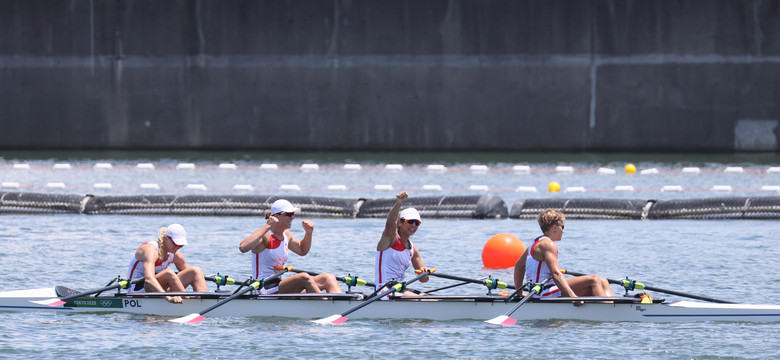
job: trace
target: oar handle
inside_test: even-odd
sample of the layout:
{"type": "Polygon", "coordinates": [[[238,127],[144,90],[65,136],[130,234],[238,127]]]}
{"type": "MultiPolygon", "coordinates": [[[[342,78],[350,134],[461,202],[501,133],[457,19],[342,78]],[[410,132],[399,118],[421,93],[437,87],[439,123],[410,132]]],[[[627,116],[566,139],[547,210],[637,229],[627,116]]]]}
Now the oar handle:
{"type": "MultiPolygon", "coordinates": [[[[646,285],[646,284],[628,279],[623,279],[619,280],[607,278],[608,282],[622,286],[630,290],[637,289],[641,290],[643,289],[651,291],[656,291],[673,295],[717,303],[734,303],[729,301],[721,300],[708,297],[685,293],[672,290],[664,289],[646,285]]],[[[563,273],[575,276],[582,276],[587,274],[562,269],[563,273]]]]}
{"type": "MultiPolygon", "coordinates": [[[[337,276],[335,277],[337,281],[341,281],[349,286],[364,286],[375,287],[375,284],[367,281],[356,276],[348,275],[346,276],[337,276]]],[[[291,270],[297,273],[306,273],[312,276],[320,275],[320,273],[297,269],[291,270]]]]}

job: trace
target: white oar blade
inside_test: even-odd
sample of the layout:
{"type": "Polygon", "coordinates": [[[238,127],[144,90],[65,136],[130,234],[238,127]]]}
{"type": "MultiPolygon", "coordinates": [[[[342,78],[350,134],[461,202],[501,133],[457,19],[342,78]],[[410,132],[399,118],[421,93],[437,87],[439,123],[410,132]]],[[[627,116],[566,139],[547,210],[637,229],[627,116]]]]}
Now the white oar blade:
{"type": "Polygon", "coordinates": [[[182,317],[173,319],[169,320],[169,321],[177,323],[186,324],[196,324],[205,319],[205,317],[197,313],[193,313],[182,317]]]}
{"type": "Polygon", "coordinates": [[[336,325],[341,324],[347,321],[348,319],[338,314],[336,314],[328,317],[316,320],[312,320],[312,322],[319,324],[332,324],[336,325]]]}
{"type": "Polygon", "coordinates": [[[51,298],[53,299],[41,300],[34,300],[36,301],[31,300],[29,301],[36,304],[48,306],[55,307],[65,304],[65,302],[60,300],[59,298],[51,298]]]}
{"type": "Polygon", "coordinates": [[[502,315],[489,320],[486,320],[485,322],[497,325],[510,326],[515,324],[517,320],[513,318],[503,315],[502,315]]]}

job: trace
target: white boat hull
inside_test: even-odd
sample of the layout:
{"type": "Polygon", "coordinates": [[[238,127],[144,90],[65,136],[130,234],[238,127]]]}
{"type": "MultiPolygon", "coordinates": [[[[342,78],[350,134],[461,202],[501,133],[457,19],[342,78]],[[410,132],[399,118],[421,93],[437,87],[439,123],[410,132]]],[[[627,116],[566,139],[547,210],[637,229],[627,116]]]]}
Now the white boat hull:
{"type": "MultiPolygon", "coordinates": [[[[780,321],[780,305],[719,304],[683,301],[679,302],[646,304],[634,303],[586,303],[578,308],[567,302],[532,301],[525,304],[511,315],[518,320],[543,320],[558,319],[592,321],[679,322],[704,321],[771,322],[780,321]]],[[[57,296],[53,288],[0,292],[0,311],[53,311],[66,313],[89,312],[116,312],[177,317],[199,312],[221,300],[217,298],[183,299],[183,304],[172,304],[159,297],[145,297],[107,296],[78,298],[67,302],[64,306],[56,307],[35,304],[30,301],[51,299],[57,296]]],[[[464,319],[487,320],[504,314],[514,306],[516,302],[507,303],[498,298],[493,299],[483,296],[463,297],[433,301],[378,301],[349,315],[349,319],[408,319],[453,320],[464,319]]],[[[260,299],[238,298],[208,313],[207,317],[283,317],[305,319],[317,319],[343,312],[359,304],[363,300],[279,299],[260,299]]]]}

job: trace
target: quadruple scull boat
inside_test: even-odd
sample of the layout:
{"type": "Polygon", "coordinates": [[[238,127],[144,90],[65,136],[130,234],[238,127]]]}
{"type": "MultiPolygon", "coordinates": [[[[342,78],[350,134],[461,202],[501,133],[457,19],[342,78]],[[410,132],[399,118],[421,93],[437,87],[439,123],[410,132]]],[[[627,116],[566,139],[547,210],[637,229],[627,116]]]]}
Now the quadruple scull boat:
{"type": "MultiPolygon", "coordinates": [[[[734,321],[739,322],[771,322],[780,321],[780,305],[727,304],[684,301],[668,302],[664,299],[657,298],[650,301],[628,296],[618,297],[578,297],[586,303],[578,307],[571,305],[572,298],[536,299],[527,302],[511,316],[518,320],[547,320],[554,319],[611,322],[633,321],[646,322],[734,321]]],[[[0,311],[53,311],[61,313],[104,313],[113,312],[176,317],[198,312],[223,300],[232,294],[228,291],[193,293],[177,293],[130,295],[120,292],[105,295],[77,297],[55,307],[37,304],[32,302],[78,294],[74,289],[59,287],[0,292],[0,311]],[[173,304],[166,301],[162,295],[180,295],[184,297],[182,304],[173,304]]],[[[376,301],[364,308],[351,314],[350,319],[404,319],[455,320],[463,319],[486,320],[504,314],[516,304],[518,300],[506,301],[506,296],[489,294],[473,296],[458,295],[430,296],[399,296],[390,301],[376,301]]],[[[278,317],[302,319],[315,319],[349,309],[369,300],[361,293],[324,294],[300,294],[248,295],[239,297],[213,310],[208,316],[223,317],[278,317]]]]}

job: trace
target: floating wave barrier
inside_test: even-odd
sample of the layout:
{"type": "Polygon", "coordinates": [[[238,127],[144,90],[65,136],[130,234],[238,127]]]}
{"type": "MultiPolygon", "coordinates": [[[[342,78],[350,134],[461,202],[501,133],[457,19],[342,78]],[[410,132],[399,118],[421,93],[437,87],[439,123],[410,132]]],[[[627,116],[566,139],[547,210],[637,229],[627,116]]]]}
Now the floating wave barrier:
{"type": "MultiPolygon", "coordinates": [[[[325,197],[262,195],[140,195],[116,196],[72,195],[19,192],[0,192],[0,214],[53,214],[62,213],[96,215],[118,214],[135,215],[230,216],[264,216],[265,212],[276,199],[285,198],[301,209],[304,217],[383,218],[395,202],[395,198],[379,199],[356,199],[325,197]]],[[[561,210],[570,219],[780,219],[780,196],[732,197],[668,200],[569,198],[525,199],[516,201],[509,212],[503,199],[495,195],[416,197],[406,200],[404,207],[416,207],[424,218],[440,218],[499,219],[504,218],[535,219],[542,210],[549,208],[561,210]]]]}
{"type": "MultiPolygon", "coordinates": [[[[263,216],[276,199],[285,198],[301,209],[304,216],[321,217],[385,217],[396,199],[351,199],[327,197],[260,195],[139,195],[119,196],[67,195],[18,192],[0,193],[0,214],[10,214],[66,213],[94,215],[121,214],[126,215],[240,216],[263,216]]],[[[506,218],[509,214],[503,199],[493,195],[481,196],[459,196],[419,197],[407,200],[404,207],[416,207],[424,218],[506,218]]]]}

